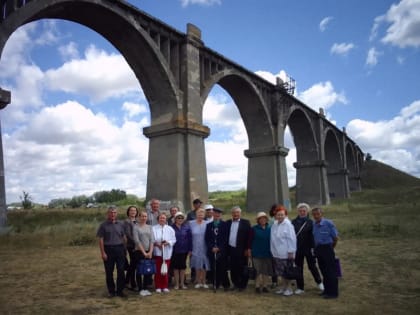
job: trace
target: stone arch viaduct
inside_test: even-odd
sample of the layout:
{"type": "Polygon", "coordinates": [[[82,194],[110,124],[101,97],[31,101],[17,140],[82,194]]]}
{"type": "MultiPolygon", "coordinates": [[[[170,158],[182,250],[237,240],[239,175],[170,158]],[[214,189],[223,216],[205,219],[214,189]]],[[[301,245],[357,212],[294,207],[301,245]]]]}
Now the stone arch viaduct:
{"type": "MultiPolygon", "coordinates": [[[[195,26],[188,23],[186,34],[182,33],[124,1],[110,0],[0,0],[0,54],[12,32],[24,24],[46,18],[63,19],[79,23],[99,33],[119,50],[139,80],[150,106],[151,125],[142,131],[149,140],[147,198],[157,197],[163,200],[180,200],[188,209],[192,199],[198,197],[207,200],[208,188],[204,141],[211,129],[203,125],[203,105],[213,86],[218,84],[230,94],[240,113],[248,135],[249,147],[244,153],[248,160],[247,195],[247,209],[254,211],[269,208],[272,203],[279,202],[290,206],[285,157],[289,151],[284,146],[284,134],[286,126],[290,128],[297,150],[297,161],[294,165],[297,171],[296,196],[298,202],[305,201],[311,204],[328,204],[331,197],[348,198],[351,192],[361,189],[359,174],[363,159],[363,152],[346,134],[328,121],[321,111],[317,113],[288,93],[283,83],[272,84],[206,46],[201,37],[201,31],[195,26]]],[[[0,105],[4,108],[10,101],[10,92],[0,88],[0,105]]],[[[4,185],[3,152],[1,152],[1,193],[4,205],[4,185]]]]}

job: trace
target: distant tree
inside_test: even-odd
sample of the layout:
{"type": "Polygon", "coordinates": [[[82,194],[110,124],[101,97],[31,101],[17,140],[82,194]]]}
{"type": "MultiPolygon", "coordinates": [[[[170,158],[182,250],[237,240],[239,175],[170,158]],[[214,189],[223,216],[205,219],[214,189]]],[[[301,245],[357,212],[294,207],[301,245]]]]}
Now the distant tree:
{"type": "Polygon", "coordinates": [[[58,199],[53,199],[48,203],[48,207],[51,208],[64,208],[69,207],[69,206],[71,199],[67,198],[56,198],[58,199]]]}
{"type": "Polygon", "coordinates": [[[73,196],[71,200],[70,200],[68,204],[73,208],[79,208],[84,205],[87,205],[88,201],[88,197],[84,195],[79,195],[81,196],[73,196]]]}
{"type": "Polygon", "coordinates": [[[126,192],[122,190],[118,189],[113,189],[110,191],[103,191],[95,192],[93,196],[96,202],[101,203],[110,203],[125,199],[126,197],[126,192]]]}
{"type": "Polygon", "coordinates": [[[365,159],[367,161],[371,161],[372,159],[372,155],[369,153],[367,153],[365,159]]]}
{"type": "Polygon", "coordinates": [[[21,196],[20,196],[22,207],[25,209],[31,209],[33,205],[32,200],[32,196],[27,192],[23,191],[23,195],[21,196]]]}

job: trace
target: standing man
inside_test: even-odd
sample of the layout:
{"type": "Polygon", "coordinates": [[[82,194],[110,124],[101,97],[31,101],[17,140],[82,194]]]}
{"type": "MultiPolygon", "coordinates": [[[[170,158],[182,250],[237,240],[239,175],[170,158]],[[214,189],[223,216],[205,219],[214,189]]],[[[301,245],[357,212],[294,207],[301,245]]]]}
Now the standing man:
{"type": "Polygon", "coordinates": [[[335,262],[335,254],[334,249],[338,240],[338,233],[334,223],[330,220],[323,218],[323,212],[321,208],[315,208],[311,211],[315,222],[313,226],[313,233],[315,245],[315,250],[314,250],[323,277],[324,289],[322,296],[327,299],[334,299],[338,297],[338,281],[335,262]]]}
{"type": "Polygon", "coordinates": [[[195,220],[196,218],[196,211],[201,207],[202,203],[203,202],[199,199],[194,199],[193,202],[193,208],[187,215],[187,221],[195,220]]]}
{"type": "Polygon", "coordinates": [[[296,235],[297,243],[297,247],[295,259],[295,264],[299,267],[300,277],[296,280],[297,288],[294,293],[298,295],[304,293],[304,278],[303,273],[304,261],[305,257],[309,269],[319,289],[323,292],[324,288],[319,271],[316,265],[316,260],[313,254],[314,245],[313,228],[313,224],[308,215],[310,208],[308,204],[304,203],[298,203],[297,208],[298,216],[294,219],[292,221],[296,235]]]}
{"type": "Polygon", "coordinates": [[[99,244],[101,255],[104,265],[106,276],[106,283],[109,295],[109,297],[113,297],[116,295],[120,297],[127,297],[123,292],[125,284],[124,268],[125,260],[125,243],[126,241],[124,229],[124,224],[120,221],[117,220],[117,208],[114,206],[109,206],[107,213],[107,220],[100,225],[97,232],[97,236],[99,239],[99,244]],[[116,288],[113,277],[114,265],[116,265],[117,271],[117,279],[116,288]]]}
{"type": "Polygon", "coordinates": [[[246,288],[248,281],[248,277],[244,275],[243,271],[247,263],[247,259],[249,252],[249,239],[251,227],[249,220],[241,218],[241,208],[238,206],[234,206],[231,210],[232,219],[228,220],[227,222],[229,233],[229,264],[231,280],[234,285],[234,289],[242,291],[246,288]]]}
{"type": "Polygon", "coordinates": [[[157,199],[153,198],[150,202],[150,209],[147,209],[147,213],[148,217],[147,220],[147,224],[153,226],[157,224],[158,224],[158,218],[160,211],[160,201],[157,199]]]}
{"type": "Polygon", "coordinates": [[[205,241],[207,249],[207,254],[211,268],[209,276],[209,280],[212,284],[214,290],[218,289],[221,284],[223,286],[225,291],[228,291],[230,286],[229,280],[227,275],[228,261],[228,243],[229,231],[226,223],[221,218],[222,214],[222,210],[218,208],[213,208],[213,221],[206,225],[205,237],[205,241]]]}
{"type": "Polygon", "coordinates": [[[214,209],[213,205],[209,204],[206,204],[204,208],[205,210],[205,220],[208,222],[212,222],[213,220],[213,207],[214,209]]]}

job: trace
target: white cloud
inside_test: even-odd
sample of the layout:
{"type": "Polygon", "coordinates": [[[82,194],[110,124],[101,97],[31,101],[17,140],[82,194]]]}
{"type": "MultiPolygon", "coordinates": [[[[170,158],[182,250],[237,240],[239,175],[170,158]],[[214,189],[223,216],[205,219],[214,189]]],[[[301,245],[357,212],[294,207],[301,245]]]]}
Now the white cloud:
{"type": "Polygon", "coordinates": [[[382,53],[378,51],[377,51],[375,47],[373,47],[369,49],[366,60],[366,65],[371,67],[376,66],[378,62],[378,58],[382,53]]]}
{"type": "Polygon", "coordinates": [[[378,17],[378,20],[374,20],[379,22],[386,22],[390,24],[385,35],[381,40],[384,43],[398,46],[402,48],[407,47],[420,47],[420,1],[416,0],[403,0],[397,4],[392,4],[387,13],[382,17],[378,17]]]}
{"type": "Polygon", "coordinates": [[[331,54],[344,55],[344,56],[347,55],[350,51],[351,50],[355,48],[355,45],[352,43],[334,43],[330,50],[331,54]]]}
{"type": "Polygon", "coordinates": [[[376,159],[416,176],[420,176],[420,114],[420,100],[417,100],[401,110],[399,114],[391,120],[374,122],[357,119],[350,121],[346,128],[348,134],[362,149],[366,153],[370,153],[374,159],[376,159]]]}
{"type": "Polygon", "coordinates": [[[284,70],[280,70],[279,73],[275,74],[272,73],[267,71],[259,70],[254,73],[260,76],[266,80],[272,83],[272,84],[276,84],[277,80],[277,77],[281,79],[284,82],[288,81],[287,80],[287,74],[284,70]]]}
{"type": "Polygon", "coordinates": [[[194,4],[208,6],[217,5],[221,5],[222,1],[220,0],[181,0],[181,5],[184,7],[191,5],[196,5],[194,4]]]}
{"type": "Polygon", "coordinates": [[[313,86],[299,94],[298,97],[300,99],[307,105],[317,111],[321,108],[327,109],[339,103],[346,104],[348,103],[348,101],[344,93],[345,92],[336,92],[331,82],[329,81],[314,84],[313,86]]]}
{"type": "Polygon", "coordinates": [[[130,102],[124,102],[122,106],[122,108],[127,114],[128,118],[131,118],[136,116],[140,114],[143,114],[148,113],[148,107],[147,109],[146,105],[138,104],[130,102]]]}
{"type": "Polygon", "coordinates": [[[333,17],[329,16],[324,18],[323,18],[320,23],[319,26],[321,32],[324,32],[326,29],[328,25],[333,19],[333,17]]]}
{"type": "Polygon", "coordinates": [[[53,107],[46,107],[32,117],[31,122],[4,137],[6,178],[9,202],[17,200],[21,190],[27,190],[33,195],[36,202],[48,202],[51,198],[66,197],[71,197],[78,194],[91,194],[96,191],[106,189],[119,188],[144,197],[147,164],[148,140],[138,132],[143,126],[139,123],[129,121],[118,127],[101,114],[94,114],[91,110],[76,102],[67,102],[53,107]]]}
{"type": "Polygon", "coordinates": [[[58,50],[64,61],[65,60],[78,59],[79,57],[79,52],[77,46],[78,45],[74,42],[71,42],[65,45],[59,46],[58,50]]]}
{"type": "Polygon", "coordinates": [[[103,101],[112,97],[118,97],[126,95],[130,93],[141,93],[141,88],[133,72],[125,60],[121,55],[114,54],[110,54],[91,45],[85,52],[84,59],[74,59],[65,63],[59,69],[50,69],[45,73],[46,79],[46,84],[49,89],[59,91],[80,95],[85,95],[95,102],[103,101]]]}

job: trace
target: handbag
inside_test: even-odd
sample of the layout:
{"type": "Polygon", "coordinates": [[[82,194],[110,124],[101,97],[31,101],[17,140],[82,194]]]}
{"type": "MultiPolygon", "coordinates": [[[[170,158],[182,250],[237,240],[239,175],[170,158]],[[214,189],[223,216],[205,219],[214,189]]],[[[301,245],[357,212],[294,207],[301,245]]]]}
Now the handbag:
{"type": "Polygon", "coordinates": [[[247,265],[244,266],[243,274],[245,278],[247,278],[251,280],[255,280],[257,272],[253,264],[253,262],[251,257],[248,257],[248,260],[247,265]]]}
{"type": "Polygon", "coordinates": [[[154,259],[141,259],[137,266],[137,274],[142,275],[152,275],[156,273],[156,264],[154,259]]]}
{"type": "Polygon", "coordinates": [[[168,267],[166,262],[164,258],[164,246],[162,246],[162,259],[163,261],[161,266],[160,273],[162,275],[166,275],[168,272],[168,267]]]}
{"type": "Polygon", "coordinates": [[[297,266],[296,265],[293,260],[288,260],[286,265],[283,271],[282,277],[289,280],[295,280],[300,278],[301,277],[299,267],[297,266]]]}

